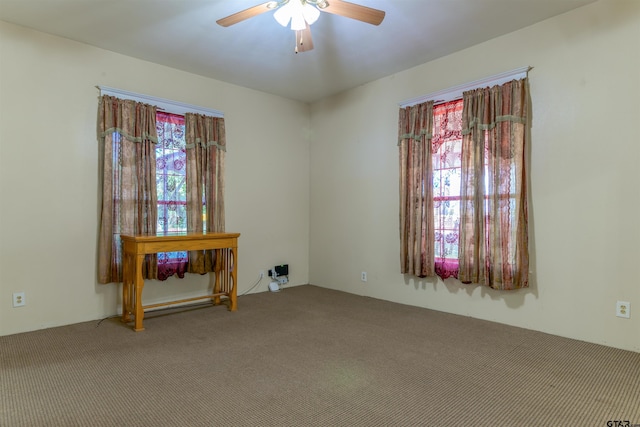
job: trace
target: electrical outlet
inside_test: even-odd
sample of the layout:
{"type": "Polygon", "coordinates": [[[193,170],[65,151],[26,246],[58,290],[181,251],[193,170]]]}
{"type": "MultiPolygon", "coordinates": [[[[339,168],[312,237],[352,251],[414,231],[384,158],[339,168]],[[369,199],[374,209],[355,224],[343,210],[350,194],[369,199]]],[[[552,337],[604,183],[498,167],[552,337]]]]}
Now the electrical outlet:
{"type": "Polygon", "coordinates": [[[365,271],[361,272],[361,281],[366,282],[367,280],[367,272],[363,272],[365,271]]]}
{"type": "Polygon", "coordinates": [[[264,270],[260,270],[259,275],[260,279],[264,278],[265,272],[264,270]]]}
{"type": "Polygon", "coordinates": [[[616,316],[619,317],[626,318],[630,318],[630,302],[624,301],[617,301],[616,308],[616,316]]]}
{"type": "Polygon", "coordinates": [[[23,292],[16,292],[18,293],[13,293],[13,307],[20,307],[25,305],[26,304],[25,293],[23,292]]]}

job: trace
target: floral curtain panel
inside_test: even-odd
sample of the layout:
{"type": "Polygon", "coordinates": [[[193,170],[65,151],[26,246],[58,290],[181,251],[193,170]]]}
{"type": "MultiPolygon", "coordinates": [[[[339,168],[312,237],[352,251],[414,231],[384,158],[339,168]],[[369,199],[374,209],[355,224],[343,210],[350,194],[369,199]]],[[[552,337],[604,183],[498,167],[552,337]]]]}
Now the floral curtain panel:
{"type": "MultiPolygon", "coordinates": [[[[187,210],[187,231],[192,232],[224,232],[225,228],[224,201],[224,165],[226,146],[225,124],[224,118],[207,116],[199,114],[187,113],[185,117],[186,138],[187,210]]],[[[191,251],[189,255],[189,272],[202,274],[219,270],[220,266],[216,256],[216,251],[191,251]]]]}
{"type": "Polygon", "coordinates": [[[504,85],[464,92],[462,167],[462,196],[459,255],[459,279],[464,282],[480,283],[502,291],[528,287],[528,242],[527,181],[525,161],[529,98],[527,78],[509,82],[504,85]]]}
{"type": "MultiPolygon", "coordinates": [[[[184,116],[163,112],[156,112],[156,125],[158,140],[156,147],[156,184],[158,204],[158,217],[157,232],[166,234],[186,231],[187,210],[186,195],[186,164],[185,121],[184,116]]],[[[182,252],[167,252],[158,254],[158,280],[165,280],[175,274],[182,279],[187,270],[188,260],[187,251],[182,252]]]]}
{"type": "Polygon", "coordinates": [[[434,127],[431,147],[433,167],[433,187],[435,231],[434,235],[435,251],[435,274],[444,279],[451,277],[458,278],[458,256],[459,234],[461,169],[462,127],[463,99],[436,105],[433,110],[434,118],[434,127]]]}
{"type": "Polygon", "coordinates": [[[434,223],[433,214],[434,210],[431,144],[433,124],[433,101],[420,104],[399,110],[399,138],[400,166],[400,249],[401,273],[414,275],[420,277],[434,276],[435,272],[434,267],[434,223]]]}
{"type": "MultiPolygon", "coordinates": [[[[98,254],[98,283],[122,282],[121,245],[120,234],[156,233],[157,216],[156,183],[155,168],[156,164],[155,145],[157,141],[156,126],[156,107],[154,106],[104,95],[100,98],[98,113],[98,137],[103,155],[103,175],[102,202],[98,254]]],[[[155,255],[148,255],[143,265],[143,274],[145,278],[157,278],[157,260],[155,255]]]]}

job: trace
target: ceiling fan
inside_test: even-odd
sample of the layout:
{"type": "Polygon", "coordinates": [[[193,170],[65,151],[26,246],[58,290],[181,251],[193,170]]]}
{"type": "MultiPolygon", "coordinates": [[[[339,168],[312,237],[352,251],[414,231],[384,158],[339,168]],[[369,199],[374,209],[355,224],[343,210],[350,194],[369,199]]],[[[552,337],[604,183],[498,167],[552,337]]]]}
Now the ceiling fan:
{"type": "Polygon", "coordinates": [[[216,21],[220,26],[227,27],[274,9],[274,18],[284,27],[290,26],[295,32],[296,45],[295,52],[304,52],[313,49],[313,44],[310,27],[318,18],[321,12],[325,12],[346,17],[374,25],[379,25],[385,17],[385,12],[380,10],[340,0],[277,0],[260,4],[220,19],[216,21]]]}

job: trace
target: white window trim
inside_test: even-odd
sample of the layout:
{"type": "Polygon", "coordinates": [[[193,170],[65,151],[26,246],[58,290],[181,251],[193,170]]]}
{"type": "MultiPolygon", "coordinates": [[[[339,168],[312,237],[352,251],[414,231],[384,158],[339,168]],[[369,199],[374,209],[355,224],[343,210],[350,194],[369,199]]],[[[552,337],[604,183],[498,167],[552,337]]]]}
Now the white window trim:
{"type": "Polygon", "coordinates": [[[224,117],[224,113],[220,111],[192,105],[171,100],[156,97],[104,86],[96,86],[100,91],[100,96],[105,95],[113,96],[122,99],[134,100],[134,101],[147,103],[155,106],[161,111],[184,116],[187,113],[194,113],[223,118],[224,117]]]}
{"type": "Polygon", "coordinates": [[[440,104],[462,98],[463,92],[483,87],[499,85],[515,79],[519,79],[527,77],[528,73],[533,67],[527,66],[510,71],[491,76],[485,78],[446,89],[400,102],[399,106],[403,108],[433,100],[435,104],[440,104]]]}

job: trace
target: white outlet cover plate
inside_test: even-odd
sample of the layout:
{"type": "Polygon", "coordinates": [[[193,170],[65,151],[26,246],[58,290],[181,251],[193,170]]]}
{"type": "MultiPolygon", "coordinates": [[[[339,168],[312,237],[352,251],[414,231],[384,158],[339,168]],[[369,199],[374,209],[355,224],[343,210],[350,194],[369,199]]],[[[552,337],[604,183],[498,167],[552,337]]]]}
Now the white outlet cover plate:
{"type": "Polygon", "coordinates": [[[25,305],[26,303],[25,298],[25,294],[24,292],[20,292],[18,293],[14,293],[13,296],[13,307],[20,307],[25,305]]]}
{"type": "Polygon", "coordinates": [[[618,301],[616,305],[616,316],[624,318],[630,318],[630,302],[624,301],[618,301]]]}

